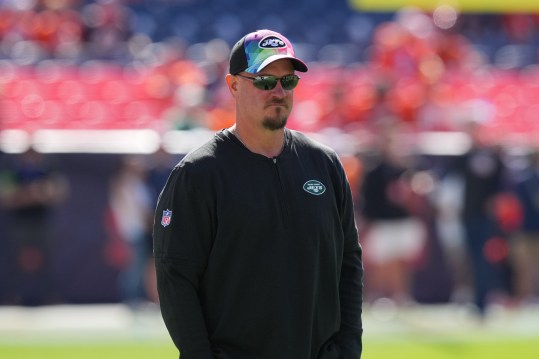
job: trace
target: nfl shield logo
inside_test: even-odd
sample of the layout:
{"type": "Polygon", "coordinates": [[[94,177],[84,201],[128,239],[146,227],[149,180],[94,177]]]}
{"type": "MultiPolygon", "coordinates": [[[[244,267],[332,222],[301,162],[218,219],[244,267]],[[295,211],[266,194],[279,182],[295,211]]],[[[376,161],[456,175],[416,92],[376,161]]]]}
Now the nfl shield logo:
{"type": "Polygon", "coordinates": [[[164,212],[163,213],[161,221],[162,226],[164,227],[168,226],[171,222],[172,211],[167,209],[162,211],[164,212]]]}

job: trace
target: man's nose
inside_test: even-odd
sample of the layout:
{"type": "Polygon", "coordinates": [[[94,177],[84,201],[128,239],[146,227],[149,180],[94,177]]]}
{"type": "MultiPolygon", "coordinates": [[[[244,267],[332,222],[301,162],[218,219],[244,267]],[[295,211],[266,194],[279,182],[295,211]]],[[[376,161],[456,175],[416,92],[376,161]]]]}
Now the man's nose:
{"type": "Polygon", "coordinates": [[[277,82],[276,87],[271,90],[272,94],[277,95],[281,97],[283,97],[286,93],[286,91],[282,86],[280,79],[277,82]]]}

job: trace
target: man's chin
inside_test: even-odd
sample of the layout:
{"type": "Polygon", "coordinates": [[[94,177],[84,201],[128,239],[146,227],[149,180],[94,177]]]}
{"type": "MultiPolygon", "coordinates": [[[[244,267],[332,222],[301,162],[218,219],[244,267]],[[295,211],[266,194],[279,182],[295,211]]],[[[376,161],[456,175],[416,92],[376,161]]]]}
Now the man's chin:
{"type": "Polygon", "coordinates": [[[266,118],[263,123],[264,127],[267,129],[275,131],[283,129],[286,126],[287,122],[287,117],[282,117],[284,118],[266,118]]]}

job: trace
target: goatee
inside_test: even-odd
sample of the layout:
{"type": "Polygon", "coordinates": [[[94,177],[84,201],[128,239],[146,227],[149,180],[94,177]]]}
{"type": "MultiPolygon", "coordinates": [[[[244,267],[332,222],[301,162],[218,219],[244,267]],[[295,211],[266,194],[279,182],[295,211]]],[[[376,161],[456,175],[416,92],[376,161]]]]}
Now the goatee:
{"type": "Polygon", "coordinates": [[[278,116],[276,117],[268,117],[264,118],[263,124],[264,128],[271,130],[278,130],[282,129],[286,126],[287,122],[287,116],[278,116]]]}

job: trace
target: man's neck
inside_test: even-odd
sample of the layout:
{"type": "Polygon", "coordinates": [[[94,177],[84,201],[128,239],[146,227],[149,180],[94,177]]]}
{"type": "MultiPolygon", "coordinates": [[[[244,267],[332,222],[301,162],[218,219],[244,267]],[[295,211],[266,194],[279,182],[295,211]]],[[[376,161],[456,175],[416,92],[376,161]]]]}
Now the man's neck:
{"type": "Polygon", "coordinates": [[[285,141],[284,134],[284,129],[276,130],[254,131],[244,127],[235,125],[230,128],[231,133],[248,149],[252,152],[263,155],[269,158],[277,157],[283,150],[285,141]]]}

